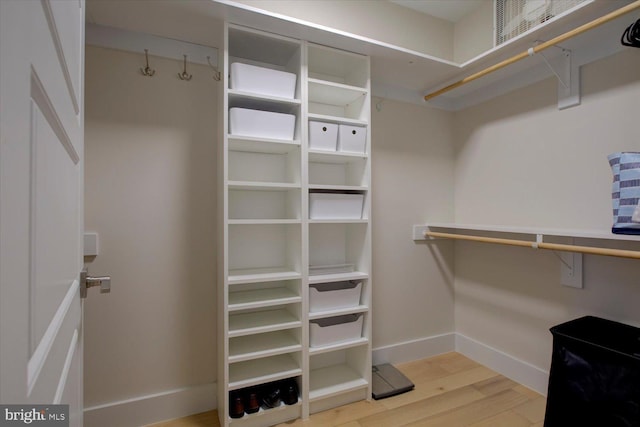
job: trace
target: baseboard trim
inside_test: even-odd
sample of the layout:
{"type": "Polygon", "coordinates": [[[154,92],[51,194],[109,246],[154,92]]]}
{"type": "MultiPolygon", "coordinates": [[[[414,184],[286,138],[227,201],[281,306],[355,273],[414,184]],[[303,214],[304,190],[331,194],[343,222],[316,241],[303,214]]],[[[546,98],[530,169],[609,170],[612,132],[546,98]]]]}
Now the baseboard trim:
{"type": "Polygon", "coordinates": [[[138,397],[85,408],[84,413],[84,425],[94,427],[133,427],[142,426],[162,421],[183,417],[217,408],[216,389],[216,383],[202,385],[182,388],[138,397]]]}
{"type": "Polygon", "coordinates": [[[539,368],[496,349],[491,347],[458,333],[457,332],[455,342],[455,350],[469,358],[545,396],[546,397],[549,372],[539,368]]]}
{"type": "Polygon", "coordinates": [[[374,365],[385,363],[401,363],[425,358],[448,352],[455,351],[455,333],[448,333],[399,343],[387,346],[377,348],[372,350],[372,359],[374,365]]]}

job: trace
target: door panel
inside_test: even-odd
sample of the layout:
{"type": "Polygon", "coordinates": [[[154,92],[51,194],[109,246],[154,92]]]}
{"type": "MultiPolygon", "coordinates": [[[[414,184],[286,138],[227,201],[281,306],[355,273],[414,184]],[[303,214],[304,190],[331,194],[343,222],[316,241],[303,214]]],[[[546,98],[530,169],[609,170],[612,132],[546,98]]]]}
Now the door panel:
{"type": "Polygon", "coordinates": [[[82,238],[83,224],[83,116],[84,2],[76,0],[36,1],[0,0],[0,329],[0,404],[70,404],[71,426],[82,426],[82,304],[79,294],[79,274],[83,264],[82,238]]]}

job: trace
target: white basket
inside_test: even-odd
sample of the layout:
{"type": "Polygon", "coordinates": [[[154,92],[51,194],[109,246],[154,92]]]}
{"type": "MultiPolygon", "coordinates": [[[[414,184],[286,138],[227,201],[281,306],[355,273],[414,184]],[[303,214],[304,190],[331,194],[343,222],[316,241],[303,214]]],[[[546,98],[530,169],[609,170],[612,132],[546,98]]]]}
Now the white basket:
{"type": "Polygon", "coordinates": [[[310,312],[316,312],[334,309],[338,309],[359,306],[362,287],[362,281],[343,281],[339,282],[313,284],[309,285],[309,290],[310,312]]]}
{"type": "Polygon", "coordinates": [[[351,341],[359,339],[362,334],[363,321],[364,317],[362,313],[357,314],[351,314],[315,320],[310,321],[310,347],[319,347],[351,341]]]}
{"type": "Polygon", "coordinates": [[[367,128],[365,127],[340,124],[338,132],[338,151],[364,154],[366,146],[366,136],[367,128]]]}
{"type": "Polygon", "coordinates": [[[310,219],[361,219],[364,200],[364,194],[335,193],[309,193],[309,213],[310,219]]]}
{"type": "Polygon", "coordinates": [[[234,107],[229,109],[229,125],[230,133],[234,135],[276,139],[293,140],[295,125],[295,115],[234,107]]]}
{"type": "Polygon", "coordinates": [[[313,121],[309,121],[309,148],[314,150],[331,151],[335,152],[337,148],[338,125],[336,124],[313,121]]]}
{"type": "Polygon", "coordinates": [[[297,78],[296,74],[236,62],[231,64],[230,69],[230,88],[236,90],[271,96],[293,99],[295,95],[296,80],[297,78]]]}

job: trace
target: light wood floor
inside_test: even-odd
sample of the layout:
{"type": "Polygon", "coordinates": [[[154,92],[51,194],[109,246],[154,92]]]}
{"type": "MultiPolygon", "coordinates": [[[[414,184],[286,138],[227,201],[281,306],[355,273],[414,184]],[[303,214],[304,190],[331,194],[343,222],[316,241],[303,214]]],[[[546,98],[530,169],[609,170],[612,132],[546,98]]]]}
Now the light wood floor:
{"type": "MultiPolygon", "coordinates": [[[[297,420],[280,425],[280,427],[310,426],[315,427],[335,426],[350,427],[398,427],[403,426],[456,427],[462,426],[483,427],[542,427],[546,401],[544,397],[484,367],[457,353],[448,353],[440,356],[395,366],[415,384],[415,389],[408,393],[377,401],[362,401],[313,415],[306,421],[297,420]]],[[[153,427],[210,427],[219,426],[216,410],[196,415],[153,425],[153,427]]]]}

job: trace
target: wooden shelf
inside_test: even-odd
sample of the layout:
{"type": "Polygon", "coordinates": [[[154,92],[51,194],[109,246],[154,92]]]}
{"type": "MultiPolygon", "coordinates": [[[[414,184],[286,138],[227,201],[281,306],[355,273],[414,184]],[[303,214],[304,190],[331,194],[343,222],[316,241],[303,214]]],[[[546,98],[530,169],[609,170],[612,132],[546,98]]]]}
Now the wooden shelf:
{"type": "Polygon", "coordinates": [[[239,337],[231,339],[229,343],[229,363],[234,363],[261,358],[300,351],[303,347],[289,331],[277,331],[268,333],[239,337]]]}
{"type": "Polygon", "coordinates": [[[301,375],[302,370],[289,354],[285,354],[266,358],[235,363],[229,366],[229,390],[233,390],[287,378],[301,375]]]}
{"type": "Polygon", "coordinates": [[[640,235],[624,235],[614,234],[609,230],[570,229],[552,228],[542,228],[511,226],[488,225],[472,224],[444,223],[429,223],[424,225],[415,225],[416,232],[424,239],[424,236],[420,233],[430,229],[466,230],[471,231],[483,231],[488,232],[518,234],[550,236],[589,239],[621,241],[640,241],[640,235]]]}
{"type": "Polygon", "coordinates": [[[284,286],[280,288],[271,288],[250,290],[242,291],[230,292],[228,298],[229,312],[235,311],[279,305],[295,303],[301,302],[302,297],[284,286]]]}
{"type": "Polygon", "coordinates": [[[285,309],[273,310],[253,312],[241,314],[230,314],[229,319],[229,338],[275,331],[295,328],[301,326],[301,321],[285,309]]]}
{"type": "Polygon", "coordinates": [[[228,285],[260,282],[267,282],[284,280],[299,279],[303,276],[299,272],[286,268],[279,267],[281,268],[265,268],[255,269],[229,270],[228,285]]]}
{"type": "Polygon", "coordinates": [[[365,305],[358,305],[360,306],[342,308],[333,310],[329,310],[316,312],[310,312],[308,318],[312,320],[342,315],[349,314],[368,312],[369,311],[369,307],[365,305]]]}
{"type": "Polygon", "coordinates": [[[368,382],[346,365],[335,365],[310,371],[310,384],[309,401],[313,401],[319,399],[331,397],[336,395],[368,387],[368,382]]]}

